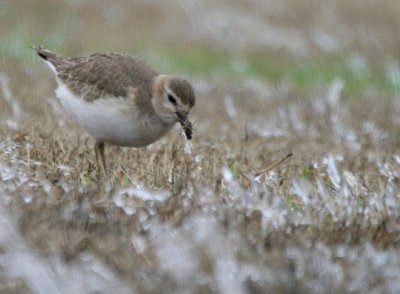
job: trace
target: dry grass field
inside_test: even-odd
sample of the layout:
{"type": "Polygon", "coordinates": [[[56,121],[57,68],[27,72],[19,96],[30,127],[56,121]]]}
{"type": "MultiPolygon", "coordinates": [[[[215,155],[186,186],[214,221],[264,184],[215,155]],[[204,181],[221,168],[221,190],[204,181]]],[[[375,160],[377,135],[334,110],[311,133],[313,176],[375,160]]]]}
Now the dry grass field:
{"type": "Polygon", "coordinates": [[[0,4],[0,293],[387,293],[398,293],[400,286],[400,3],[396,0],[378,1],[369,0],[201,1],[98,1],[2,0],[0,4]],[[109,180],[101,179],[95,164],[94,141],[65,113],[54,94],[56,84],[51,72],[29,47],[40,44],[66,55],[76,56],[101,51],[120,51],[137,55],[162,72],[178,74],[193,82],[198,102],[190,117],[194,123],[194,139],[187,142],[179,125],[158,142],[142,149],[110,147],[106,149],[111,171],[109,180]],[[272,169],[267,166],[290,153],[294,154],[272,169]]]}

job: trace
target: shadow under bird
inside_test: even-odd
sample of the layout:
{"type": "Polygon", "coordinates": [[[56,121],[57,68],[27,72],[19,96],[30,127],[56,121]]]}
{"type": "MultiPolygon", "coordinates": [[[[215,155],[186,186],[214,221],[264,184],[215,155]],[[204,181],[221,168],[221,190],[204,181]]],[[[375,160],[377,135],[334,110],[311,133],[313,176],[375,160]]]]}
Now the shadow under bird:
{"type": "Polygon", "coordinates": [[[164,135],[179,121],[188,139],[192,139],[192,125],[188,118],[189,111],[195,105],[195,96],[193,88],[189,82],[177,76],[160,74],[153,69],[143,61],[136,57],[118,53],[96,53],[86,57],[65,57],[40,46],[33,48],[36,52],[47,64],[55,74],[58,86],[56,90],[56,95],[65,109],[96,141],[95,148],[96,160],[103,173],[107,175],[107,164],[104,152],[105,143],[113,145],[129,147],[144,147],[156,141],[164,135]]]}

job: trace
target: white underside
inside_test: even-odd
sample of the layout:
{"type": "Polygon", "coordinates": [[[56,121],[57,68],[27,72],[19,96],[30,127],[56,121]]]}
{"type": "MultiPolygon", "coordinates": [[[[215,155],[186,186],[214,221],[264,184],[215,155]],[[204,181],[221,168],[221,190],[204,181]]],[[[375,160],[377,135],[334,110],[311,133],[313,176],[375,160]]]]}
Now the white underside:
{"type": "Polygon", "coordinates": [[[92,102],[85,101],[84,99],[73,94],[62,82],[58,81],[59,86],[56,91],[57,96],[68,113],[75,118],[82,127],[97,141],[121,146],[138,147],[142,147],[152,143],[168,132],[174,124],[167,126],[153,117],[146,118],[142,116],[138,120],[138,116],[132,108],[130,112],[127,103],[121,98],[113,98],[107,97],[98,99],[92,102]]]}
{"type": "Polygon", "coordinates": [[[57,73],[56,69],[52,63],[46,60],[43,61],[50,67],[50,68],[53,72],[54,74],[58,74],[57,73]]]}

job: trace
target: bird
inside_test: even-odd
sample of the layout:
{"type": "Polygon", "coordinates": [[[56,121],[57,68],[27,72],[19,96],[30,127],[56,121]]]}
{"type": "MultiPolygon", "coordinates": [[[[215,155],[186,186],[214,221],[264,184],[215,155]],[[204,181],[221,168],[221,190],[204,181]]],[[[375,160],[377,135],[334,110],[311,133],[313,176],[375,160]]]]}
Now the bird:
{"type": "Polygon", "coordinates": [[[192,139],[192,124],[188,118],[189,111],[194,107],[196,101],[193,86],[185,79],[175,75],[160,74],[149,65],[138,57],[126,54],[109,52],[95,53],[85,57],[67,57],[47,49],[42,46],[32,47],[40,58],[41,57],[54,73],[58,86],[55,92],[62,105],[70,115],[95,141],[95,150],[96,162],[103,175],[108,175],[108,168],[104,150],[106,144],[127,147],[144,147],[156,141],[168,133],[177,122],[181,125],[188,140],[192,139]]]}

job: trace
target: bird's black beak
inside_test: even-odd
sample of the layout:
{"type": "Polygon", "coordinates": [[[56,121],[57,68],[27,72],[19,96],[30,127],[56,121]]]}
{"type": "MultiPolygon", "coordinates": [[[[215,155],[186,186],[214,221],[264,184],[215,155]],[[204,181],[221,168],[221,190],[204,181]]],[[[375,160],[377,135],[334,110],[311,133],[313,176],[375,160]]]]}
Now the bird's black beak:
{"type": "Polygon", "coordinates": [[[192,139],[192,124],[188,119],[187,114],[184,114],[177,112],[176,113],[178,120],[178,121],[181,125],[183,129],[188,140],[192,139]]]}

